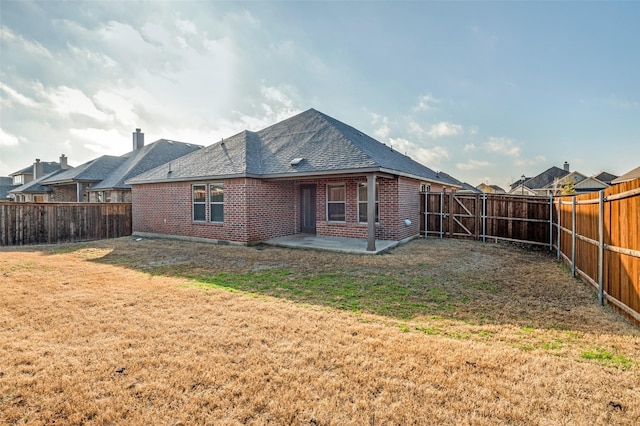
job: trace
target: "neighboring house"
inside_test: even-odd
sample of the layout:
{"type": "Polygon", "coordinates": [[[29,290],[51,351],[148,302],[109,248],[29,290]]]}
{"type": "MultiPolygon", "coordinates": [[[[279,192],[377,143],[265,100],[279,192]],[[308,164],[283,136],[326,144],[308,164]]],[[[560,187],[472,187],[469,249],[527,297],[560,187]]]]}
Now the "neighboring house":
{"type": "Polygon", "coordinates": [[[19,185],[14,185],[12,177],[4,177],[3,175],[0,179],[0,202],[5,201],[11,201],[13,198],[13,196],[10,197],[9,191],[16,188],[19,185]]]}
{"type": "Polygon", "coordinates": [[[368,239],[369,250],[377,239],[401,241],[419,235],[420,213],[420,190],[430,186],[431,191],[458,190],[459,186],[440,176],[436,172],[353,128],[314,109],[311,109],[257,132],[245,131],[166,165],[156,168],[127,181],[132,186],[134,234],[199,238],[248,244],[297,233],[368,239]]]}
{"type": "MultiPolygon", "coordinates": [[[[580,172],[569,170],[569,165],[566,161],[562,169],[554,166],[546,170],[535,177],[520,179],[512,184],[509,194],[516,194],[532,196],[543,196],[560,195],[565,185],[571,182],[576,193],[594,192],[606,188],[610,185],[600,180],[595,176],[588,177],[580,172]]],[[[602,172],[598,176],[608,179],[612,175],[606,172],[602,172]]]]}
{"type": "Polygon", "coordinates": [[[51,199],[55,201],[98,202],[131,202],[131,188],[124,180],[203,148],[198,145],[161,139],[146,146],[144,144],[144,134],[137,128],[133,135],[133,150],[121,156],[104,155],[65,172],[56,175],[43,180],[42,184],[50,188],[52,192],[51,199]]]}
{"type": "Polygon", "coordinates": [[[624,174],[623,175],[612,180],[611,184],[617,184],[640,178],[640,166],[639,166],[634,169],[624,174]]]}
{"type": "Polygon", "coordinates": [[[49,201],[50,191],[39,184],[46,178],[69,168],[66,155],[62,154],[60,158],[60,162],[41,162],[40,159],[36,159],[34,164],[12,174],[13,182],[12,188],[8,192],[11,199],[18,202],[40,202],[49,201]]]}
{"type": "Polygon", "coordinates": [[[594,176],[594,178],[603,183],[609,186],[613,185],[612,184],[612,181],[618,177],[618,176],[612,174],[607,172],[602,172],[599,174],[594,176]]]}
{"type": "Polygon", "coordinates": [[[497,185],[491,185],[483,183],[480,184],[475,187],[480,191],[480,192],[490,194],[505,194],[506,192],[504,189],[497,185]]]}

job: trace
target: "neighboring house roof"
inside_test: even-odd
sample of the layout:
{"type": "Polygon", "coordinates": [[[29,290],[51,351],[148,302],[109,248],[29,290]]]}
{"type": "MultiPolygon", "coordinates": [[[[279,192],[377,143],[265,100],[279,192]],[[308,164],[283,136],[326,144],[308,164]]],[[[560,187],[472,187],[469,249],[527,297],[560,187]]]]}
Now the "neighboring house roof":
{"type": "MultiPolygon", "coordinates": [[[[555,179],[544,187],[548,189],[557,189],[561,186],[569,181],[573,181],[574,184],[577,184],[588,178],[583,174],[577,171],[570,172],[562,177],[555,179]]],[[[532,189],[542,189],[538,188],[532,187],[532,189]]]]}
{"type": "Polygon", "coordinates": [[[594,176],[594,178],[608,185],[611,185],[611,182],[619,176],[614,175],[610,173],[604,171],[599,174],[594,176]]]}
{"type": "Polygon", "coordinates": [[[617,184],[628,181],[638,178],[640,178],[640,166],[639,166],[634,169],[611,181],[612,184],[617,184]]]}
{"type": "Polygon", "coordinates": [[[203,148],[202,146],[181,142],[172,141],[164,139],[161,139],[132,152],[130,156],[103,180],[89,189],[92,191],[98,190],[119,189],[129,189],[130,185],[126,184],[125,181],[155,167],[165,164],[178,158],[203,148]]]}
{"type": "Polygon", "coordinates": [[[8,196],[10,191],[19,186],[13,184],[13,179],[10,177],[0,177],[0,199],[8,199],[8,196]]]}
{"type": "Polygon", "coordinates": [[[255,177],[270,178],[300,176],[313,176],[360,172],[381,172],[407,176],[428,181],[458,186],[434,171],[357,130],[312,108],[302,113],[256,132],[245,131],[215,144],[171,162],[171,169],[166,165],[151,170],[127,181],[132,184],[139,183],[231,177],[255,177]],[[296,159],[302,159],[295,165],[291,162],[296,159]]]}
{"type": "MultiPolygon", "coordinates": [[[[60,164],[57,162],[41,162],[43,169],[44,175],[51,173],[56,170],[60,169],[60,164]]],[[[33,164],[20,170],[10,174],[10,176],[33,174],[33,164]]]]}
{"type": "Polygon", "coordinates": [[[563,169],[554,166],[534,177],[524,180],[524,186],[531,189],[538,189],[548,187],[553,184],[555,180],[560,179],[571,173],[563,169]]]}
{"type": "Polygon", "coordinates": [[[64,172],[48,178],[40,182],[47,185],[66,184],[76,182],[99,182],[106,178],[112,171],[125,162],[127,158],[127,154],[123,156],[118,157],[114,156],[104,155],[74,168],[66,170],[64,172]]]}
{"type": "Polygon", "coordinates": [[[49,187],[42,185],[42,182],[47,179],[54,177],[54,176],[66,171],[67,170],[59,169],[51,173],[45,175],[38,179],[32,181],[26,184],[21,185],[16,187],[9,192],[16,194],[26,194],[24,193],[38,194],[51,192],[51,189],[49,187]]]}

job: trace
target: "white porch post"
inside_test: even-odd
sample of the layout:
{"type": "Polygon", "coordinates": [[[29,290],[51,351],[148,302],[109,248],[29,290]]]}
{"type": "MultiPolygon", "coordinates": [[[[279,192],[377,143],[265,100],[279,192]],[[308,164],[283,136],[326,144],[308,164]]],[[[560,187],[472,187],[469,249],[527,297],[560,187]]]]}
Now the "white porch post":
{"type": "Polygon", "coordinates": [[[367,218],[368,232],[367,251],[376,251],[375,242],[375,211],[376,189],[376,174],[372,174],[367,176],[367,218]]]}

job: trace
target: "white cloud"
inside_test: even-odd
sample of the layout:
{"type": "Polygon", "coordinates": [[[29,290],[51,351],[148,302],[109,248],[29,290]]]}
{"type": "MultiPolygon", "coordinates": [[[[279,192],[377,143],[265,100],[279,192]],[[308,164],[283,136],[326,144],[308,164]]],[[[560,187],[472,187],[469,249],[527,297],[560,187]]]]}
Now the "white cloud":
{"type": "Polygon", "coordinates": [[[525,159],[517,159],[514,163],[518,166],[533,166],[539,164],[541,164],[547,162],[547,158],[541,155],[540,155],[533,158],[525,159]]]}
{"type": "Polygon", "coordinates": [[[414,107],[414,110],[431,110],[436,109],[436,105],[442,102],[438,99],[437,99],[430,94],[426,94],[428,95],[424,95],[419,98],[418,103],[416,107],[414,107]]]}
{"type": "Polygon", "coordinates": [[[47,58],[52,58],[50,51],[37,42],[28,40],[20,35],[16,35],[11,29],[3,25],[0,29],[0,39],[14,45],[14,46],[28,54],[31,55],[41,56],[47,58]]]}
{"type": "Polygon", "coordinates": [[[445,137],[450,136],[455,136],[463,132],[463,127],[460,125],[448,122],[441,122],[432,126],[427,133],[427,135],[433,138],[445,137]]]}
{"type": "Polygon", "coordinates": [[[128,145],[129,138],[114,129],[85,128],[81,129],[73,128],[69,130],[70,134],[74,136],[82,143],[84,147],[93,152],[100,155],[121,155],[131,150],[131,146],[128,145]]]}
{"type": "Polygon", "coordinates": [[[16,146],[22,141],[24,141],[24,138],[16,136],[5,131],[4,129],[0,128],[0,146],[4,146],[7,147],[12,146],[16,146]]]}
{"type": "Polygon", "coordinates": [[[448,150],[444,147],[440,146],[436,146],[431,148],[427,148],[421,147],[414,143],[404,138],[393,138],[389,140],[393,149],[404,154],[425,165],[430,167],[431,165],[438,164],[443,160],[449,158],[448,150]]]}
{"type": "Polygon", "coordinates": [[[374,113],[369,113],[372,119],[371,124],[379,126],[372,131],[375,137],[382,140],[386,140],[389,138],[391,130],[388,124],[388,117],[374,113]]]}
{"type": "Polygon", "coordinates": [[[37,102],[30,98],[15,90],[4,83],[0,82],[0,90],[4,91],[8,96],[1,99],[0,102],[4,103],[8,100],[15,102],[23,106],[30,108],[35,108],[38,106],[37,102]]]}
{"type": "Polygon", "coordinates": [[[485,144],[485,148],[488,152],[497,153],[508,156],[515,157],[519,157],[521,151],[520,144],[513,140],[509,138],[499,137],[490,137],[488,141],[485,144]]]}
{"type": "Polygon", "coordinates": [[[53,89],[48,89],[40,85],[39,88],[41,96],[48,100],[52,107],[62,118],[69,118],[73,114],[82,115],[104,122],[108,119],[107,115],[97,109],[93,102],[86,94],[79,90],[65,86],[59,86],[53,89]]]}
{"type": "Polygon", "coordinates": [[[472,144],[466,144],[464,147],[464,151],[467,152],[473,151],[477,149],[478,148],[474,145],[476,144],[470,143],[472,144]]]}
{"type": "Polygon", "coordinates": [[[486,161],[476,160],[472,159],[464,163],[458,163],[456,164],[456,168],[460,170],[473,170],[492,165],[490,162],[486,161]]]}
{"type": "Polygon", "coordinates": [[[134,111],[135,106],[127,98],[116,92],[101,90],[93,98],[96,106],[102,111],[109,114],[116,123],[130,127],[135,127],[139,118],[137,114],[134,111]]]}

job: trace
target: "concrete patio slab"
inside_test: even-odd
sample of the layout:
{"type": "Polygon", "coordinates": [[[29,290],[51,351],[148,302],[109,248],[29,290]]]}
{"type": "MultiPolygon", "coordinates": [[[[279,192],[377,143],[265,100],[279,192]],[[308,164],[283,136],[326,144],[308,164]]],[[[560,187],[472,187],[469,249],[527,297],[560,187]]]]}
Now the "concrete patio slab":
{"type": "Polygon", "coordinates": [[[319,236],[306,234],[296,234],[277,238],[264,241],[265,244],[282,247],[320,250],[341,252],[359,254],[380,254],[400,244],[400,241],[378,240],[375,241],[376,251],[367,251],[367,240],[363,239],[336,237],[319,236]]]}

